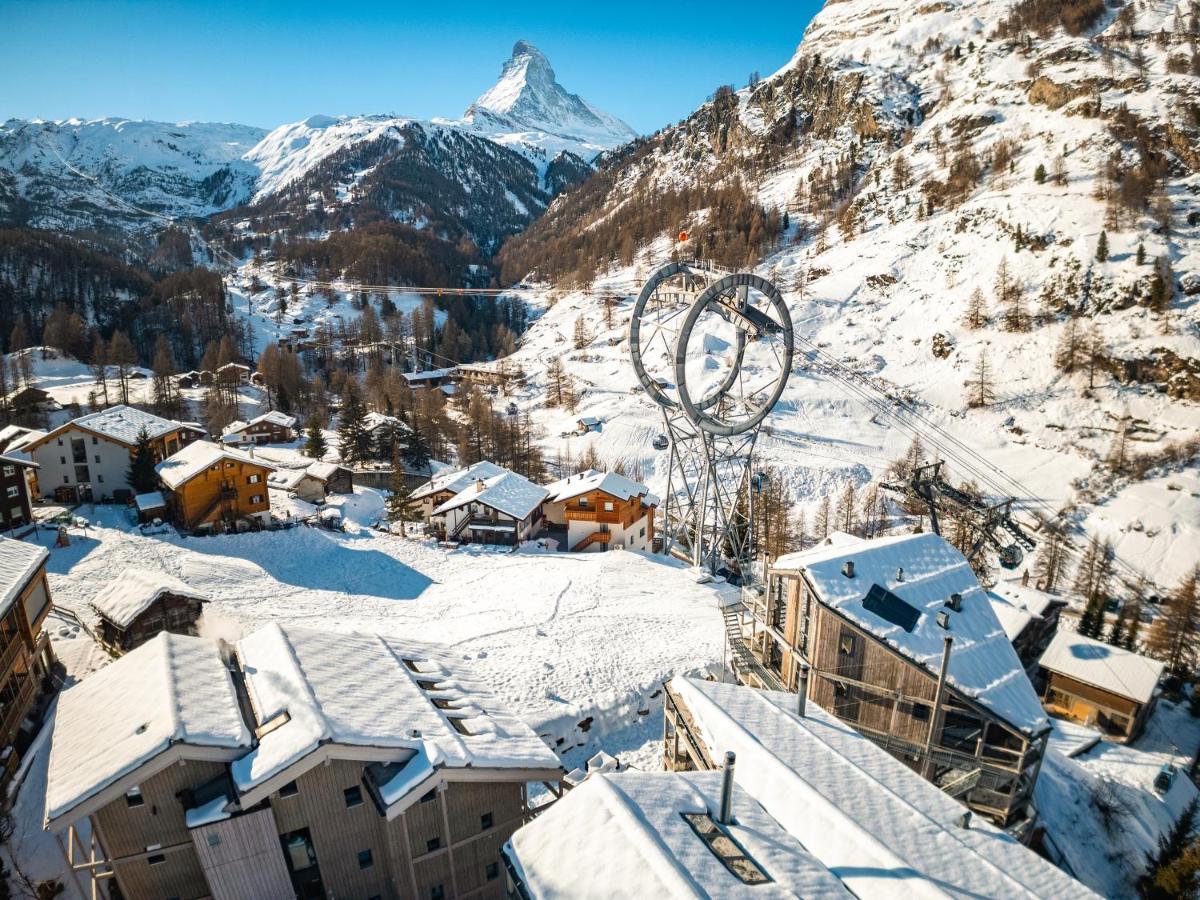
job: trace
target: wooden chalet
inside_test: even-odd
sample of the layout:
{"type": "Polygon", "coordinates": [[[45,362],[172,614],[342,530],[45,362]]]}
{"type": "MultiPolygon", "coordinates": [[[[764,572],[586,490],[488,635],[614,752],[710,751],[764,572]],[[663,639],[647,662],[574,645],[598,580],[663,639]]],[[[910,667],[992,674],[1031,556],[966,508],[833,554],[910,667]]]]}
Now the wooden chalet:
{"type": "Polygon", "coordinates": [[[644,551],[652,549],[654,537],[654,516],[658,501],[644,485],[616,473],[587,470],[547,486],[549,494],[544,505],[544,514],[549,525],[567,529],[564,550],[575,552],[604,550],[615,547],[644,551]]]}
{"type": "Polygon", "coordinates": [[[15,529],[31,524],[33,520],[32,510],[33,490],[32,485],[36,485],[36,476],[30,477],[36,470],[38,465],[24,455],[0,453],[0,516],[0,529],[7,530],[15,529]]]}
{"type": "Polygon", "coordinates": [[[96,631],[101,643],[113,652],[124,653],[134,649],[164,631],[176,634],[196,635],[203,604],[210,598],[163,571],[133,569],[124,571],[107,585],[90,603],[99,618],[99,626],[96,631]]]}
{"type": "Polygon", "coordinates": [[[779,558],[770,568],[765,592],[750,594],[747,607],[735,601],[724,609],[733,665],[743,682],[766,688],[796,691],[807,685],[807,697],[857,729],[927,778],[1004,827],[1032,828],[1032,795],[1050,728],[1031,683],[964,556],[936,534],[917,534],[866,541],[852,539],[779,558]]]}
{"type": "Polygon", "coordinates": [[[276,443],[287,443],[296,440],[296,418],[276,410],[272,410],[248,421],[234,421],[222,431],[221,439],[223,443],[246,445],[251,444],[256,445],[276,443]]]}
{"type": "Polygon", "coordinates": [[[180,528],[189,531],[226,532],[260,528],[270,523],[270,505],[267,477],[274,467],[244,452],[207,441],[197,441],[164,460],[155,469],[168,493],[167,500],[173,519],[180,528]]]}
{"type": "Polygon", "coordinates": [[[513,472],[505,471],[486,480],[480,478],[434,510],[432,521],[440,539],[486,544],[517,545],[538,535],[543,520],[542,505],[548,493],[546,489],[513,472]]]}
{"type": "Polygon", "coordinates": [[[1023,665],[1030,667],[1043,653],[1057,631],[1061,613],[1067,604],[1062,599],[1031,587],[1008,584],[1001,584],[988,591],[988,598],[999,621],[1023,665]]]}
{"type": "Polygon", "coordinates": [[[339,463],[318,460],[310,464],[306,470],[307,474],[318,481],[322,485],[325,492],[339,494],[353,493],[354,481],[354,473],[352,469],[339,463]]]}
{"type": "Polygon", "coordinates": [[[1116,742],[1130,742],[1141,733],[1157,702],[1165,664],[1139,654],[1065,630],[1056,634],[1039,661],[1040,677],[1044,679],[1043,700],[1047,712],[1054,716],[1071,720],[1098,730],[1116,742]]]}
{"type": "Polygon", "coordinates": [[[410,495],[410,504],[418,511],[427,525],[433,525],[434,511],[440,506],[480,479],[487,479],[503,473],[507,470],[488,461],[482,461],[461,469],[433,475],[426,483],[414,489],[410,495]]]}
{"type": "Polygon", "coordinates": [[[22,724],[34,709],[43,690],[54,662],[49,636],[43,627],[52,605],[45,569],[49,554],[43,546],[0,537],[0,789],[4,789],[16,769],[33,733],[22,728],[22,724]]]}
{"type": "Polygon", "coordinates": [[[458,655],[430,644],[406,644],[393,637],[267,625],[231,644],[164,632],[64,692],[59,700],[45,780],[46,828],[58,836],[68,861],[91,896],[211,898],[215,900],[292,900],[296,898],[473,898],[503,900],[504,886],[500,849],[531,813],[527,784],[545,782],[560,794],[560,761],[535,733],[482,687],[483,681],[458,655]],[[79,840],[83,825],[94,839],[79,840]]]}

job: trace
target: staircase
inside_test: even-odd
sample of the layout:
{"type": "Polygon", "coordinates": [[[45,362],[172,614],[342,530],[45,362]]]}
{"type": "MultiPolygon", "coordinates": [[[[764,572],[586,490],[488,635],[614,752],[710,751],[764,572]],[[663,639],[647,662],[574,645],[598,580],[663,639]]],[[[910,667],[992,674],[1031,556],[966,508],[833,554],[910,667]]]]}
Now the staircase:
{"type": "Polygon", "coordinates": [[[722,606],[722,613],[725,624],[726,640],[730,654],[730,665],[736,674],[751,674],[768,690],[784,691],[786,688],[777,676],[766,669],[752,653],[746,643],[742,633],[741,613],[746,609],[740,601],[732,601],[722,606]]]}
{"type": "Polygon", "coordinates": [[[571,552],[579,552],[584,550],[595,543],[601,543],[606,544],[611,541],[611,532],[596,531],[588,535],[584,538],[573,548],[571,552]]]}

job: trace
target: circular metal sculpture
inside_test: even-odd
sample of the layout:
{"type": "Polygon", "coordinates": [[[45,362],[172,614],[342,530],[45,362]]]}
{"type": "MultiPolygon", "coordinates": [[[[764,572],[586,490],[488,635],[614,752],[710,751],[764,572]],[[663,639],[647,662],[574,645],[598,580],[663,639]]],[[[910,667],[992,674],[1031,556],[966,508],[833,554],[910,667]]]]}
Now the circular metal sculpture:
{"type": "Polygon", "coordinates": [[[750,580],[754,555],[752,469],[753,451],[762,422],[779,399],[789,378],[793,354],[793,332],[790,316],[781,294],[770,281],[752,273],[735,273],[705,262],[670,262],[652,273],[634,304],[629,332],[631,358],[637,381],[661,411],[669,444],[667,488],[663,503],[665,551],[678,544],[699,565],[706,561],[710,569],[750,580]]]}
{"type": "Polygon", "coordinates": [[[793,354],[793,333],[791,319],[784,300],[773,284],[756,274],[740,273],[727,276],[711,284],[689,309],[680,330],[673,364],[680,404],[697,427],[711,434],[730,437],[759,426],[780,398],[790,374],[793,354]]]}

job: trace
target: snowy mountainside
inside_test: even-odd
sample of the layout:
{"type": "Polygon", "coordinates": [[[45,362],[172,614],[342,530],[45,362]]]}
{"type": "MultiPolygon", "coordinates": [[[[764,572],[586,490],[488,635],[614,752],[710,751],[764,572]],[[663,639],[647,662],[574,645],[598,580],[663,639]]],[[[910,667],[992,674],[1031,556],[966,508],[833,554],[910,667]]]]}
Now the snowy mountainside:
{"type": "MultiPolygon", "coordinates": [[[[602,233],[632,206],[697,184],[740,180],[762,207],[790,220],[757,267],[784,288],[799,335],[843,364],[920,403],[923,414],[1021,482],[1009,492],[1041,498],[1121,546],[1120,555],[1162,561],[1154,579],[1173,586],[1194,560],[1195,516],[1150,534],[1138,528],[1135,504],[1107,501],[1128,492],[1132,477],[1107,464],[1115,436],[1128,428],[1132,454],[1154,455],[1200,434],[1200,345],[1195,298],[1200,290],[1200,224],[1193,213],[1200,188],[1200,92],[1190,42],[1196,19],[1187,1],[1105,7],[1077,33],[1004,24],[1013,15],[1079,6],[1027,0],[955,0],[926,4],[845,0],[827,5],[811,24],[793,60],[770,78],[739,91],[721,92],[684,122],[605,162],[593,180],[557,199],[540,221],[510,243],[537,275],[566,278],[575,260],[562,264],[563,247],[602,233]],[[990,371],[987,403],[971,407],[969,383],[985,353],[990,371]],[[1088,347],[1062,356],[1072,328],[1092,336],[1088,347]],[[982,314],[968,325],[976,287],[982,292],[982,314]],[[1097,252],[1102,229],[1109,252],[1097,252]]],[[[581,316],[593,342],[567,357],[581,393],[578,414],[605,418],[603,432],[570,442],[573,454],[593,443],[603,458],[641,461],[661,489],[667,463],[648,444],[660,427],[655,409],[636,392],[624,338],[630,303],[645,277],[677,248],[664,236],[710,224],[701,214],[658,223],[659,237],[639,241],[626,263],[617,257],[615,231],[587,289],[562,298],[535,323],[518,355],[536,383],[581,316]],[[607,328],[599,297],[624,296],[607,328]]],[[[778,469],[811,519],[816,498],[881,477],[912,437],[820,375],[809,351],[797,367],[762,444],[763,461],[778,469]]],[[[538,410],[549,435],[559,434],[574,415],[538,410]]],[[[1165,477],[1148,483],[1155,505],[1169,506],[1165,477]]]]}
{"type": "Polygon", "coordinates": [[[133,229],[162,226],[162,222],[130,208],[130,204],[171,218],[206,216],[248,200],[258,171],[242,157],[267,134],[262,128],[224,123],[167,123],[109,118],[92,120],[30,121],[12,119],[0,124],[0,221],[59,231],[83,230],[110,223],[133,229]]]}
{"type": "Polygon", "coordinates": [[[483,135],[527,154],[548,159],[565,152],[589,161],[599,154],[634,139],[637,133],[621,120],[593,106],[577,95],[568,92],[559,84],[547,57],[537,48],[525,41],[518,41],[503,67],[500,79],[471,105],[457,125],[483,135]]]}

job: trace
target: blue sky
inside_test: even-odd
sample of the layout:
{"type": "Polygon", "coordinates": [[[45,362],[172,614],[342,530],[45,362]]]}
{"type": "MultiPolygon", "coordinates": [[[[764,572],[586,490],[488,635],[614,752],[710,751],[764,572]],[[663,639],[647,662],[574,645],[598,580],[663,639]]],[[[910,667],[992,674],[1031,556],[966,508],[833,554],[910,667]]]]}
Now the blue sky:
{"type": "Polygon", "coordinates": [[[378,2],[225,2],[0,0],[0,30],[5,34],[0,61],[0,119],[119,116],[166,120],[234,121],[268,128],[315,114],[394,113],[418,117],[455,116],[495,80],[516,39],[527,39],[545,51],[564,86],[646,133],[685,116],[721,83],[744,84],[751,70],[769,74],[790,58],[819,0],[759,0],[745,16],[737,4],[592,2],[378,2]]]}

